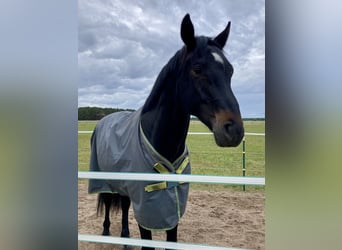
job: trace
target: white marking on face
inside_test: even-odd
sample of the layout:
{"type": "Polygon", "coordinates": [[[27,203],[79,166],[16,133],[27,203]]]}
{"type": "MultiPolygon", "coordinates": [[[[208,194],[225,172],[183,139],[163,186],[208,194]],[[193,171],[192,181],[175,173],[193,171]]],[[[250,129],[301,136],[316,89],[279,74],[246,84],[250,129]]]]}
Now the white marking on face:
{"type": "Polygon", "coordinates": [[[215,60],[216,61],[222,64],[224,64],[224,60],[223,59],[218,53],[214,52],[211,53],[215,60]]]}

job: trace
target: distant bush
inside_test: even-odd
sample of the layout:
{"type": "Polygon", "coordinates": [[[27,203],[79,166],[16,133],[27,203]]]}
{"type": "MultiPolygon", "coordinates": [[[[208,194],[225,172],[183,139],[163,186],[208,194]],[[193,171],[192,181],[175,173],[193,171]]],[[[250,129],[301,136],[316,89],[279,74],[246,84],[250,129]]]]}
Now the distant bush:
{"type": "Polygon", "coordinates": [[[78,120],[99,120],[105,116],[112,113],[116,112],[125,111],[135,111],[132,109],[126,109],[110,108],[90,107],[79,107],[78,110],[78,120]]]}

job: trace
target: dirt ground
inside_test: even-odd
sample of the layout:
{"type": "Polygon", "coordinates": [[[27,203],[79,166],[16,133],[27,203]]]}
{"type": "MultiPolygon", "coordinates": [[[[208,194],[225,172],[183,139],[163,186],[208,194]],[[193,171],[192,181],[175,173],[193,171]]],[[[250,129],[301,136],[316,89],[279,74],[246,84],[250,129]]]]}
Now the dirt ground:
{"type": "MultiPolygon", "coordinates": [[[[251,249],[265,249],[265,222],[264,209],[265,199],[263,191],[208,191],[191,190],[191,187],[185,215],[181,218],[178,228],[178,241],[191,243],[251,249]]],[[[79,182],[78,187],[78,232],[84,234],[95,234],[100,235],[102,230],[103,216],[96,217],[96,209],[97,195],[87,195],[87,182],[79,182]]],[[[123,249],[123,247],[115,245],[80,242],[78,249],[85,250],[123,249]]],[[[121,228],[121,213],[111,215],[111,234],[119,237],[121,228]]],[[[130,210],[129,218],[131,238],[140,238],[139,230],[133,215],[132,207],[130,210]]],[[[165,240],[165,232],[153,232],[153,239],[160,240],[165,240]]]]}

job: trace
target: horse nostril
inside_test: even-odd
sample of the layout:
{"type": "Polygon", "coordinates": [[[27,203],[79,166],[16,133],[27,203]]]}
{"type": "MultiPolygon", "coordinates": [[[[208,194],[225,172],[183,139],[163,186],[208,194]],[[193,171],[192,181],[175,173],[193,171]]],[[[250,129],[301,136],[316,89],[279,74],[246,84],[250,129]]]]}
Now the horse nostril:
{"type": "Polygon", "coordinates": [[[233,126],[234,122],[232,121],[228,121],[226,122],[225,122],[223,126],[226,133],[229,133],[232,126],[233,126]]]}

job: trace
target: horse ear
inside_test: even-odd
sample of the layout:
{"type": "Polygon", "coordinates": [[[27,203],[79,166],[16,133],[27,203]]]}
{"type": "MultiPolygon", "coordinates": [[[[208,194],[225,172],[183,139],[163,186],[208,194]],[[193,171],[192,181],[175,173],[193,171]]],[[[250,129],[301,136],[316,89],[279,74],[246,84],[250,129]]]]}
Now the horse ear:
{"type": "Polygon", "coordinates": [[[186,14],[182,21],[181,26],[181,37],[184,43],[187,47],[190,51],[191,50],[195,47],[195,43],[194,28],[190,18],[190,14],[186,14]]]}
{"type": "Polygon", "coordinates": [[[228,22],[228,23],[226,27],[218,36],[214,38],[214,41],[219,45],[222,50],[225,45],[229,35],[230,30],[230,26],[231,22],[228,22]]]}

